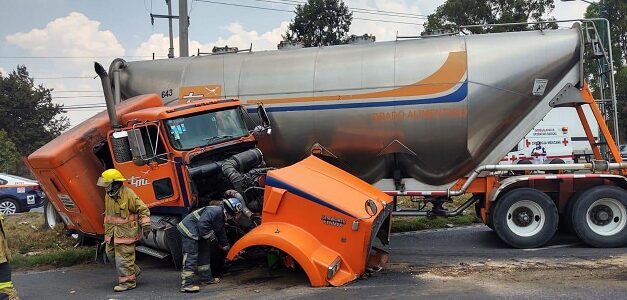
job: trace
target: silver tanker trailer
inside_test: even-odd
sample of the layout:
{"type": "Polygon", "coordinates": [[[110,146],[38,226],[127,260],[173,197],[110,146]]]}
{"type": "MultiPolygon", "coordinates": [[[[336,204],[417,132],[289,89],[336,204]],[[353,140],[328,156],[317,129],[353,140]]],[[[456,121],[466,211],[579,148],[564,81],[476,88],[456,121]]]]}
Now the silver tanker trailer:
{"type": "MultiPolygon", "coordinates": [[[[596,31],[591,21],[582,20],[569,29],[465,35],[312,48],[295,48],[272,51],[228,53],[161,60],[129,62],[117,58],[111,65],[112,85],[118,101],[143,94],[158,93],[165,104],[176,104],[204,98],[238,98],[252,107],[262,103],[271,120],[273,131],[259,140],[268,165],[281,166],[293,163],[313,153],[362,178],[395,196],[406,195],[434,204],[430,211],[397,210],[396,215],[424,215],[453,216],[475,203],[479,217],[496,231],[503,240],[514,247],[537,247],[551,239],[559,223],[573,229],[583,241],[593,246],[614,247],[627,244],[627,181],[623,175],[625,166],[618,155],[613,163],[598,161],[588,164],[497,166],[504,155],[554,107],[563,106],[580,110],[583,104],[599,111],[583,78],[583,52],[587,46],[602,47],[594,38],[596,31]],[[441,205],[452,197],[470,192],[474,196],[455,211],[448,211],[441,205]],[[584,174],[580,170],[588,170],[594,174],[584,174]]],[[[607,129],[600,113],[595,115],[602,128],[607,129]]],[[[597,159],[602,159],[597,145],[593,145],[597,159]]],[[[614,142],[608,130],[604,134],[609,143],[614,142]]],[[[597,59],[608,59],[607,51],[597,59]]]]}

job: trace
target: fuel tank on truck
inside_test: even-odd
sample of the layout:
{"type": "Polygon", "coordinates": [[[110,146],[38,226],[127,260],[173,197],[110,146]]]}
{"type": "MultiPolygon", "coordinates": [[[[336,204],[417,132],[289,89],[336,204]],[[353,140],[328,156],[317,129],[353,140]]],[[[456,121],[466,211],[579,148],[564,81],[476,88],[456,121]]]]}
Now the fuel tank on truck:
{"type": "Polygon", "coordinates": [[[124,98],[147,93],[159,93],[166,105],[207,97],[235,97],[250,105],[263,103],[272,121],[272,134],[261,138],[260,145],[270,166],[281,166],[294,163],[307,156],[313,148],[321,149],[333,163],[371,183],[390,176],[411,177],[430,186],[448,184],[467,174],[480,164],[496,164],[550,109],[549,102],[567,84],[577,85],[580,81],[581,29],[575,28],[561,30],[516,32],[406,40],[365,44],[225,54],[151,61],[125,62],[112,68],[120,71],[121,93],[124,98]]]}

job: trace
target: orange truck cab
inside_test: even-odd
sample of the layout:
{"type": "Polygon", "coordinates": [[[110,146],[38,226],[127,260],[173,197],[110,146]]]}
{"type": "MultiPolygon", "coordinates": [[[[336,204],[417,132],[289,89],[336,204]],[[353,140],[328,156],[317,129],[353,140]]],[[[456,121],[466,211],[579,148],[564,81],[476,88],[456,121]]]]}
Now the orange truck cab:
{"type": "Polygon", "coordinates": [[[178,233],[174,225],[194,208],[208,204],[212,199],[221,199],[223,191],[233,187],[221,174],[224,161],[232,161],[229,175],[242,177],[240,173],[262,164],[262,154],[256,147],[256,141],[251,131],[247,129],[244,112],[238,100],[229,99],[200,101],[166,108],[157,95],[142,95],[116,105],[116,114],[122,126],[111,130],[107,112],[103,112],[78,125],[36,151],[27,158],[29,166],[50,198],[52,204],[68,230],[90,237],[100,238],[103,232],[104,190],[95,184],[101,173],[107,168],[117,168],[128,180],[125,184],[134,190],[150,209],[152,214],[153,230],[140,251],[163,256],[172,254],[177,262],[180,255],[178,233]]]}
{"type": "Polygon", "coordinates": [[[162,258],[171,256],[177,267],[181,262],[180,237],[175,225],[192,210],[223,198],[225,190],[234,189],[244,194],[245,204],[257,217],[261,214],[261,224],[241,238],[241,234],[231,240],[238,240],[229,254],[230,259],[249,246],[272,246],[297,263],[305,270],[313,286],[341,285],[361,276],[368,267],[379,268],[387,261],[387,253],[375,246],[375,236],[387,245],[391,221],[391,198],[357,178],[317,158],[310,157],[292,166],[267,172],[261,151],[257,148],[254,135],[267,129],[270,125],[261,106],[258,111],[263,124],[250,131],[247,126],[247,114],[238,101],[233,99],[207,100],[165,107],[158,95],[139,96],[126,100],[78,125],[36,151],[27,158],[30,169],[39,181],[68,231],[88,238],[103,239],[104,190],[95,183],[104,169],[117,168],[127,179],[126,185],[135,191],[151,210],[152,230],[136,250],[162,258]]]}
{"type": "Polygon", "coordinates": [[[367,268],[380,269],[387,261],[388,253],[376,246],[388,243],[391,226],[392,198],[358,178],[313,156],[288,167],[267,172],[261,225],[256,227],[236,242],[228,254],[227,259],[234,259],[240,251],[253,246],[269,246],[280,249],[297,262],[306,273],[312,286],[343,285],[357,278],[365,272],[367,268]]]}

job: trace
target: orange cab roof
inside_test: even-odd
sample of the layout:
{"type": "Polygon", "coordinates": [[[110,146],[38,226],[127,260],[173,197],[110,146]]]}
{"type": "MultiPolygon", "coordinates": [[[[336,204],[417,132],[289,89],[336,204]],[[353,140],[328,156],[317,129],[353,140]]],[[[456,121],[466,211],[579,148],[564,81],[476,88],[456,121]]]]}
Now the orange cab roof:
{"type": "MultiPolygon", "coordinates": [[[[31,166],[35,169],[45,169],[55,168],[63,164],[85,149],[87,147],[91,148],[100,141],[105,139],[110,128],[108,115],[106,110],[103,111],[65,132],[28,156],[28,160],[31,166]]],[[[143,109],[162,106],[162,102],[159,96],[155,94],[136,96],[117,105],[116,106],[117,114],[118,118],[131,112],[143,109]]]]}

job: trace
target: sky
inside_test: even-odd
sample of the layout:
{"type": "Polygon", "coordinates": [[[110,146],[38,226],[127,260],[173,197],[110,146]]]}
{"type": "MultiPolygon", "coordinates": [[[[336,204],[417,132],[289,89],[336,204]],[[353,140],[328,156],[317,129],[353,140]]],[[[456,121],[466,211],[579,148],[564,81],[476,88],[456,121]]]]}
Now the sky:
{"type": "MultiPolygon", "coordinates": [[[[17,65],[26,65],[35,82],[54,89],[52,93],[54,103],[65,104],[71,124],[76,125],[102,110],[104,103],[99,79],[94,78],[93,61],[99,61],[106,69],[114,58],[121,57],[128,61],[152,59],[153,53],[158,58],[166,58],[169,46],[167,19],[155,19],[152,25],[149,14],[168,14],[165,0],[109,0],[105,1],[87,0],[0,0],[0,73],[5,75],[15,69],[17,65]],[[89,108],[77,108],[79,104],[89,108]]],[[[275,50],[293,17],[294,3],[305,0],[188,0],[188,10],[190,18],[189,37],[190,56],[198,51],[210,52],[214,45],[221,46],[225,45],[248,49],[252,42],[254,51],[275,50]]],[[[361,13],[355,11],[350,33],[360,35],[367,33],[375,35],[377,41],[394,40],[396,36],[420,35],[425,15],[433,13],[446,0],[344,0],[349,8],[360,9],[361,13]],[[395,11],[413,16],[395,17],[390,15],[395,11]]],[[[588,4],[581,1],[561,2],[556,0],[556,8],[550,15],[560,20],[582,18],[588,4]]],[[[178,20],[173,23],[175,56],[178,56],[178,20]]],[[[173,0],[173,15],[178,15],[178,0],[173,0]]]]}

